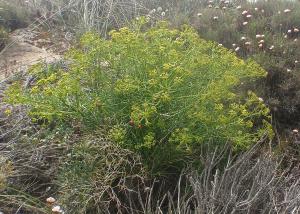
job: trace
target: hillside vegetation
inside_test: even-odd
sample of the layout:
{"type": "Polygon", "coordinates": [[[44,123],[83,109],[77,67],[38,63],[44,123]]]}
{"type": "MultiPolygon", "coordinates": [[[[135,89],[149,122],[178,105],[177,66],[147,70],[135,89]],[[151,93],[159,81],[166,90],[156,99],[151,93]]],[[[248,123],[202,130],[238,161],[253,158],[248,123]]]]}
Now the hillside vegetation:
{"type": "MultiPolygon", "coordinates": [[[[1,100],[0,183],[0,211],[8,213],[189,213],[296,213],[300,211],[299,143],[300,103],[300,3],[282,0],[249,2],[245,1],[153,1],[34,1],[13,1],[7,6],[15,18],[21,4],[25,9],[25,23],[35,22],[29,27],[50,31],[61,31],[74,39],[73,46],[65,55],[63,59],[53,63],[39,63],[31,67],[27,72],[16,74],[1,84],[2,95],[1,100]]],[[[3,35],[20,26],[3,24],[3,35]]]]}

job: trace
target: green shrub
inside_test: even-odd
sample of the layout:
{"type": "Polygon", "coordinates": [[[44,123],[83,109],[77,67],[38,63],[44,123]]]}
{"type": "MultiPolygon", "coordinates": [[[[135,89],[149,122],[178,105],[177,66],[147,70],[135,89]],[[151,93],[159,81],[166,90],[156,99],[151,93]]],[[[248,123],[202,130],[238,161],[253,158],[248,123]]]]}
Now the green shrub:
{"type": "Polygon", "coordinates": [[[0,51],[3,50],[3,49],[8,41],[8,33],[18,28],[26,27],[29,19],[27,18],[28,14],[22,10],[20,10],[16,4],[10,2],[6,2],[0,1],[0,51]]]}
{"type": "Polygon", "coordinates": [[[4,2],[0,1],[0,27],[3,27],[7,32],[12,31],[18,28],[26,27],[29,20],[28,15],[28,14],[24,8],[20,9],[22,7],[15,2],[8,2],[10,1],[4,2]]]}
{"type": "Polygon", "coordinates": [[[199,146],[206,142],[223,145],[229,142],[237,150],[246,149],[267,132],[272,133],[268,118],[269,110],[259,98],[252,92],[243,89],[243,85],[266,75],[265,71],[257,64],[252,61],[245,62],[237,58],[235,54],[216,44],[199,38],[196,32],[189,27],[185,26],[180,30],[170,29],[167,23],[162,22],[147,30],[143,30],[146,25],[140,24],[146,20],[142,18],[136,23],[134,31],[124,27],[117,31],[111,31],[111,40],[104,40],[95,34],[89,33],[82,38],[80,47],[71,51],[68,55],[71,63],[67,72],[56,66],[38,65],[30,72],[37,77],[37,81],[29,88],[22,88],[21,84],[15,83],[7,92],[8,97],[7,101],[11,103],[28,105],[31,109],[30,113],[34,120],[45,125],[61,124],[81,127],[81,129],[102,129],[115,142],[127,148],[139,152],[150,165],[161,166],[177,165],[174,162],[190,156],[198,150],[199,146]]]}
{"type": "Polygon", "coordinates": [[[267,104],[273,111],[274,118],[279,126],[293,128],[297,127],[299,122],[300,107],[300,75],[299,71],[300,65],[299,61],[300,57],[300,34],[299,30],[300,10],[300,1],[294,1],[276,0],[270,1],[259,0],[254,2],[246,1],[243,2],[233,1],[223,9],[224,3],[215,0],[210,9],[207,5],[198,8],[194,12],[193,19],[190,19],[191,25],[195,27],[203,38],[208,40],[212,40],[221,44],[230,49],[235,50],[238,46],[237,54],[245,59],[251,58],[265,69],[268,73],[266,82],[262,82],[260,94],[265,98],[267,104]],[[246,14],[242,15],[242,11],[246,11],[252,17],[247,19],[246,14]],[[264,40],[263,46],[259,49],[259,41],[264,40]],[[256,38],[257,34],[264,35],[264,38],[256,38]],[[214,15],[219,19],[213,20],[214,15]],[[284,12],[287,8],[291,12],[284,12]],[[202,16],[196,14],[201,12],[202,16]],[[241,6],[240,10],[236,7],[241,6]]]}

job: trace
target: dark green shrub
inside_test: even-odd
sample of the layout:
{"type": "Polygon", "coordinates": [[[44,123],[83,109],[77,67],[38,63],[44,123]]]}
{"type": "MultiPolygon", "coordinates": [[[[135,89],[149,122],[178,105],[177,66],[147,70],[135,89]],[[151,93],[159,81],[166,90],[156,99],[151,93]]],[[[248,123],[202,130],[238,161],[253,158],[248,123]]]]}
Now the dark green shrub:
{"type": "Polygon", "coordinates": [[[27,26],[27,22],[29,21],[29,15],[24,8],[20,9],[17,4],[17,3],[8,2],[4,2],[0,1],[0,27],[1,27],[5,28],[8,32],[12,31],[18,28],[22,28],[27,26]]]}
{"type": "Polygon", "coordinates": [[[190,20],[201,36],[206,39],[215,41],[230,49],[237,50],[237,54],[245,59],[253,59],[265,69],[268,71],[266,82],[262,82],[260,88],[262,96],[266,97],[266,102],[272,110],[278,125],[287,125],[293,128],[299,123],[300,113],[299,103],[300,89],[299,74],[300,62],[300,22],[300,3],[297,1],[287,1],[275,0],[273,1],[259,1],[250,3],[246,1],[241,3],[233,1],[223,9],[224,4],[214,0],[212,8],[208,8],[208,4],[194,12],[194,17],[190,20]],[[263,45],[259,48],[259,42],[263,39],[263,45]],[[263,35],[263,38],[256,38],[256,35],[263,35]],[[242,11],[248,11],[243,16],[242,11]],[[219,18],[213,21],[213,17],[219,18]],[[250,18],[245,17],[251,14],[250,18]],[[241,9],[236,7],[241,5],[241,9]],[[196,15],[201,12],[201,16],[196,15]]]}

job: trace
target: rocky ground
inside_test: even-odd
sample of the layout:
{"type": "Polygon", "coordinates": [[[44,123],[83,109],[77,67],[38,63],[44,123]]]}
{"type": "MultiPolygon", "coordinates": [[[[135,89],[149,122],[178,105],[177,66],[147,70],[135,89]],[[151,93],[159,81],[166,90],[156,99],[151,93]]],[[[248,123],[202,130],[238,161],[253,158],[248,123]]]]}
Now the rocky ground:
{"type": "Polygon", "coordinates": [[[41,31],[35,31],[26,27],[25,29],[19,29],[15,31],[10,34],[10,41],[6,47],[0,53],[0,81],[10,76],[15,73],[26,70],[29,66],[41,61],[51,62],[60,58],[62,53],[68,49],[70,45],[68,39],[62,34],[53,34],[49,32],[41,31]]]}

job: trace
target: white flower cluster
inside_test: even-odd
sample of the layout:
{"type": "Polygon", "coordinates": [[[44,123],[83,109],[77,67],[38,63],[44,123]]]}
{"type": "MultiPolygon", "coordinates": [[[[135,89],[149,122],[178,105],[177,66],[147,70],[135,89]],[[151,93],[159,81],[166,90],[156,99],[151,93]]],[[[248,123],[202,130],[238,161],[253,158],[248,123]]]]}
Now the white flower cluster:
{"type": "Polygon", "coordinates": [[[167,12],[168,12],[168,9],[164,10],[163,9],[160,5],[157,9],[153,9],[149,12],[148,16],[149,16],[153,15],[157,13],[158,14],[162,17],[165,17],[167,12]]]}
{"type": "Polygon", "coordinates": [[[51,208],[52,213],[57,214],[64,214],[64,212],[62,208],[60,207],[62,206],[56,205],[53,204],[56,202],[56,199],[52,197],[48,197],[46,200],[47,204],[50,204],[48,205],[52,206],[52,210],[51,208]]]}

